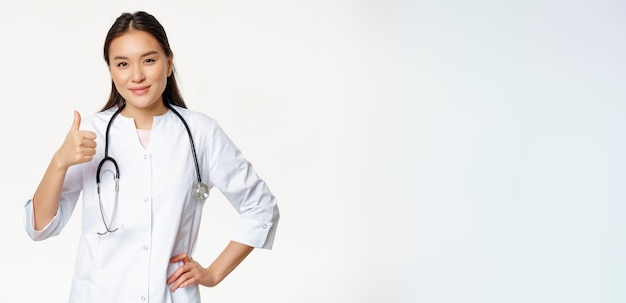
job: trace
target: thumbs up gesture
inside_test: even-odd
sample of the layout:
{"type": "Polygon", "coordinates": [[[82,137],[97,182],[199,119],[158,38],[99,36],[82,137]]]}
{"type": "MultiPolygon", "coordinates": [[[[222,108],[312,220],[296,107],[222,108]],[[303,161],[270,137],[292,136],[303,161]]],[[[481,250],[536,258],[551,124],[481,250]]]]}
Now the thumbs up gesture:
{"type": "Polygon", "coordinates": [[[79,129],[81,121],[80,112],[74,111],[74,121],[62,145],[55,155],[58,164],[62,167],[66,168],[72,165],[91,161],[96,152],[96,134],[91,131],[84,131],[79,129]]]}

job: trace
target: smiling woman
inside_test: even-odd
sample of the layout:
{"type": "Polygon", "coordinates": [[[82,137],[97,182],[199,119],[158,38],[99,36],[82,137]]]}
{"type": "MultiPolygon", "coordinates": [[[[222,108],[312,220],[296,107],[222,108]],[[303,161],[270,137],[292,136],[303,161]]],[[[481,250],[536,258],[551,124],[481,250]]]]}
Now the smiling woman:
{"type": "MultiPolygon", "coordinates": [[[[137,115],[136,120],[139,129],[151,129],[152,117],[164,114],[166,110],[163,101],[163,94],[174,105],[185,107],[185,103],[180,95],[173,72],[173,55],[165,31],[160,27],[154,27],[150,21],[137,18],[130,14],[122,14],[108,32],[104,47],[104,58],[108,66],[112,79],[111,98],[102,110],[106,110],[120,103],[120,99],[124,100],[127,106],[122,115],[137,115]]],[[[134,15],[141,16],[141,11],[134,15]]]]}
{"type": "Polygon", "coordinates": [[[134,301],[167,302],[200,302],[199,285],[210,287],[217,285],[257,247],[271,250],[279,217],[276,199],[239,150],[211,117],[187,109],[177,87],[174,75],[173,55],[164,29],[152,15],[143,12],[121,14],[109,31],[104,46],[104,55],[112,80],[111,96],[102,111],[83,120],[78,112],[74,112],[74,122],[64,142],[54,155],[36,191],[25,207],[26,231],[33,240],[42,240],[59,234],[69,220],[81,193],[83,198],[83,224],[70,298],[70,302],[127,302],[134,301]],[[215,187],[225,196],[240,215],[235,235],[222,252],[207,268],[198,263],[203,258],[192,259],[197,242],[203,206],[210,187],[215,187]]]}
{"type": "Polygon", "coordinates": [[[172,75],[172,55],[165,55],[155,38],[147,32],[138,30],[131,30],[113,40],[109,48],[109,70],[116,90],[126,102],[126,108],[122,111],[122,115],[134,117],[138,129],[151,129],[152,117],[163,115],[167,110],[163,102],[162,94],[167,84],[167,78],[172,75]]]}

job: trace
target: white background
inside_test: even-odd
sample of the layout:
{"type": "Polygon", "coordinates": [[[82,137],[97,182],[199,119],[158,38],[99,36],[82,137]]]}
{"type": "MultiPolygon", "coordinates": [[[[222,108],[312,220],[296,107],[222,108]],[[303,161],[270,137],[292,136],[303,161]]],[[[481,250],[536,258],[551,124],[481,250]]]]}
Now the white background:
{"type": "MultiPolygon", "coordinates": [[[[174,53],[180,86],[189,107],[215,117],[277,195],[282,215],[273,251],[257,250],[218,287],[202,289],[203,302],[560,302],[626,302],[626,118],[626,5],[621,1],[451,1],[204,1],[199,3],[139,1],[36,1],[0,3],[0,85],[2,97],[0,185],[4,197],[0,207],[2,302],[64,302],[68,296],[80,228],[80,216],[75,215],[60,237],[33,243],[23,230],[22,206],[35,189],[51,157],[72,123],[72,109],[88,116],[104,106],[111,84],[101,50],[108,27],[122,11],[146,10],[156,16],[166,28],[174,53]]],[[[207,205],[195,259],[207,266],[227,243],[237,215],[216,190],[207,205]]]]}

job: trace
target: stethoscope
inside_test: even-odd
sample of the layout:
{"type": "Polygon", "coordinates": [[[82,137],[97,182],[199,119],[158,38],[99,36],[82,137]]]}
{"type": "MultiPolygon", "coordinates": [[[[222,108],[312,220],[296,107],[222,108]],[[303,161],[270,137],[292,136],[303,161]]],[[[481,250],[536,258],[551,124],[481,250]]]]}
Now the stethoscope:
{"type": "MultiPolygon", "coordinates": [[[[118,114],[124,109],[126,104],[124,102],[112,116],[107,125],[105,136],[105,153],[104,157],[100,162],[97,169],[96,175],[98,202],[103,223],[106,231],[102,232],[97,232],[98,235],[103,235],[117,231],[119,227],[113,229],[112,226],[115,216],[118,202],[119,182],[119,168],[116,160],[108,155],[108,151],[109,133],[112,123],[118,114]],[[101,200],[100,187],[100,178],[102,167],[107,162],[111,162],[113,165],[115,170],[108,169],[104,170],[104,173],[109,172],[113,174],[115,186],[115,194],[111,220],[107,223],[104,213],[103,205],[101,200]]],[[[194,197],[199,200],[204,201],[209,197],[209,187],[201,181],[200,171],[194,143],[190,129],[184,118],[169,103],[164,102],[165,106],[175,114],[182,122],[188,134],[192,153],[194,161],[197,180],[192,186],[191,192],[194,197]]]]}

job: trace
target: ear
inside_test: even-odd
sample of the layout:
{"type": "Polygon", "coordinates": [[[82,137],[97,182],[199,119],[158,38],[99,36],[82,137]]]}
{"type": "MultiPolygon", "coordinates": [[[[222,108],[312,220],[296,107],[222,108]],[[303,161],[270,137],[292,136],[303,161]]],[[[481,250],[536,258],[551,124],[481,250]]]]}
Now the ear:
{"type": "Polygon", "coordinates": [[[170,77],[172,75],[173,71],[173,52],[169,57],[168,62],[168,66],[167,77],[170,77]]]}

